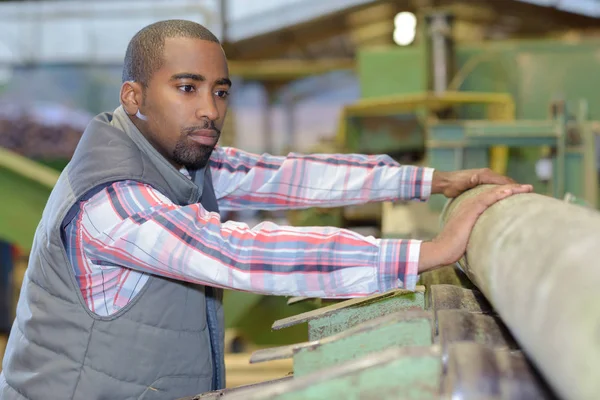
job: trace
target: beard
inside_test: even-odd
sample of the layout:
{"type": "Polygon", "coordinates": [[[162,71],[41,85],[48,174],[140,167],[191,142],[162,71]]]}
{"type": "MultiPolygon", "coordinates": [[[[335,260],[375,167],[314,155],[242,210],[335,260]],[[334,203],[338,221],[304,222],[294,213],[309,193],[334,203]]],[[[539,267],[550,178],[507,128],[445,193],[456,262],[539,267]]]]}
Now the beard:
{"type": "Polygon", "coordinates": [[[186,128],[182,130],[180,139],[177,142],[173,152],[173,161],[179,165],[185,166],[188,170],[198,170],[203,168],[207,165],[211,155],[216,145],[213,146],[205,145],[191,141],[188,137],[190,133],[200,129],[210,129],[215,131],[219,138],[221,131],[215,127],[212,121],[207,121],[206,126],[186,128]]]}
{"type": "Polygon", "coordinates": [[[173,161],[179,165],[185,166],[188,170],[198,170],[203,168],[207,165],[215,146],[210,146],[193,143],[192,144],[188,143],[188,139],[184,137],[178,141],[173,153],[173,161]]]}

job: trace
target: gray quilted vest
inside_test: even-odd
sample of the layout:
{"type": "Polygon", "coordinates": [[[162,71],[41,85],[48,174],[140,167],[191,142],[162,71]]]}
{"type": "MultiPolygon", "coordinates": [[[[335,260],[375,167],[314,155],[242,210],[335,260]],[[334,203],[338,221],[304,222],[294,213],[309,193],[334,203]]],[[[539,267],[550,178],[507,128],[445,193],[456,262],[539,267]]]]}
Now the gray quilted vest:
{"type": "Polygon", "coordinates": [[[61,228],[73,217],[76,204],[112,182],[123,180],[135,180],[152,185],[177,204],[184,205],[200,201],[208,211],[219,211],[208,167],[195,182],[203,182],[202,190],[168,163],[145,139],[137,129],[120,130],[110,125],[113,113],[103,113],[94,118],[84,133],[71,162],[63,172],[51,194],[36,232],[30,258],[4,360],[0,384],[0,400],[25,399],[37,400],[98,399],[114,400],[129,399],[174,399],[222,388],[224,383],[222,290],[152,276],[137,297],[116,314],[108,317],[100,317],[90,312],[85,306],[62,242],[61,228]]]}

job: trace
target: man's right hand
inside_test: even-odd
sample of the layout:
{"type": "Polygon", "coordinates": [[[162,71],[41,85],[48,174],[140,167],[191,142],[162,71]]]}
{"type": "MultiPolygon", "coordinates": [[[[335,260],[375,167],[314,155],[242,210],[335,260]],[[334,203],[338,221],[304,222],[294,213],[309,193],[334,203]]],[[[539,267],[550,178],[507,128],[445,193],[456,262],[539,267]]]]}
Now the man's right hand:
{"type": "Polygon", "coordinates": [[[497,202],[514,194],[525,193],[531,192],[534,188],[530,185],[509,184],[495,187],[475,196],[465,200],[447,222],[442,231],[436,238],[429,242],[423,242],[421,246],[419,262],[419,272],[420,272],[455,263],[464,255],[471,232],[479,216],[488,208],[497,202]]]}

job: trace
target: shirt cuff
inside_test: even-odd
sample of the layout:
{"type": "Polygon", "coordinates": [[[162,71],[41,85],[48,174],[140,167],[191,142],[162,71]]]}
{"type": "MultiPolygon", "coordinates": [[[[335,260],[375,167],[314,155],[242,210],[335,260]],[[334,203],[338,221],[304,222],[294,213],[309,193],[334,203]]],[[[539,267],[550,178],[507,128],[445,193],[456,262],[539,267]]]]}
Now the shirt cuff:
{"type": "Polygon", "coordinates": [[[399,199],[406,200],[416,200],[427,201],[431,195],[432,189],[432,184],[434,169],[428,167],[406,166],[402,166],[400,169],[400,179],[399,183],[400,187],[399,199]]]}
{"type": "Polygon", "coordinates": [[[378,283],[380,292],[385,292],[393,289],[402,288],[414,291],[418,278],[418,268],[421,244],[422,240],[408,240],[380,239],[379,248],[378,283]]]}
{"type": "Polygon", "coordinates": [[[421,184],[421,191],[420,200],[428,200],[431,195],[432,187],[432,182],[433,178],[434,168],[423,167],[423,176],[421,184]]]}

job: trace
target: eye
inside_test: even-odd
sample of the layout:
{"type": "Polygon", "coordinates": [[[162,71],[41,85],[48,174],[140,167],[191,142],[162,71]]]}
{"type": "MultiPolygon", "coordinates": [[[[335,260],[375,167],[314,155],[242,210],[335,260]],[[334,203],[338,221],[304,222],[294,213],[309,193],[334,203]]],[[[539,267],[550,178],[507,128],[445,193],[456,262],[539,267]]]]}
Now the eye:
{"type": "Polygon", "coordinates": [[[183,86],[179,86],[178,89],[186,93],[190,93],[194,91],[195,89],[193,85],[181,85],[183,86]]]}
{"type": "Polygon", "coordinates": [[[226,90],[219,90],[214,93],[219,97],[224,99],[228,97],[229,96],[229,92],[226,90]]]}

